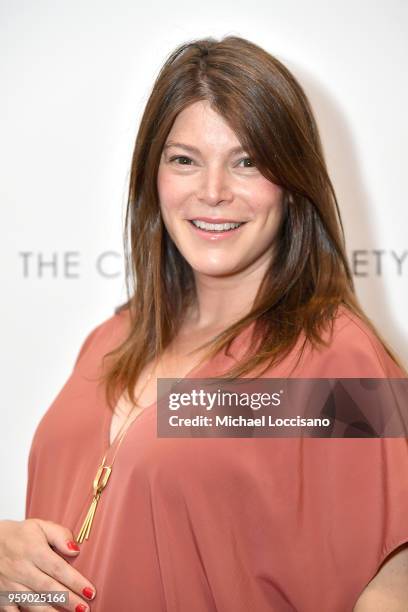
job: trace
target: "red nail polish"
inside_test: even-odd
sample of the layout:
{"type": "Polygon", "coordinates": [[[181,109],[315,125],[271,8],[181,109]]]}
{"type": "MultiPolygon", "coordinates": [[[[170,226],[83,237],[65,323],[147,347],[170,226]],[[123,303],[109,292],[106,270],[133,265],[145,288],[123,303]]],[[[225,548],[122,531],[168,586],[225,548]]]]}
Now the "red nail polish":
{"type": "Polygon", "coordinates": [[[89,599],[92,599],[94,595],[94,591],[93,589],[89,587],[84,587],[82,591],[82,594],[89,599]]]}
{"type": "Polygon", "coordinates": [[[75,609],[75,612],[85,612],[87,609],[87,607],[83,604],[78,604],[75,609]]]}
{"type": "Polygon", "coordinates": [[[76,542],[69,540],[66,543],[68,548],[71,550],[78,551],[80,550],[80,548],[76,542]]]}

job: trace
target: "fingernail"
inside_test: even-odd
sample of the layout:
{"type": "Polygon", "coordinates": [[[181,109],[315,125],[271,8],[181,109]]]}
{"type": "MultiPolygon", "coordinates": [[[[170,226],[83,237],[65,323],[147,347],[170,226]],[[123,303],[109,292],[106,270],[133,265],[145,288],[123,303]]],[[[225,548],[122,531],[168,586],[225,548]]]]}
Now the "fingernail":
{"type": "Polygon", "coordinates": [[[84,589],[83,587],[82,593],[86,598],[91,599],[94,597],[94,591],[93,589],[89,587],[85,587],[84,589]]]}
{"type": "Polygon", "coordinates": [[[88,608],[83,604],[78,604],[75,609],[75,612],[85,612],[88,608]]]}
{"type": "Polygon", "coordinates": [[[80,548],[77,543],[71,540],[68,540],[66,543],[68,548],[71,550],[78,551],[80,550],[80,548]]]}

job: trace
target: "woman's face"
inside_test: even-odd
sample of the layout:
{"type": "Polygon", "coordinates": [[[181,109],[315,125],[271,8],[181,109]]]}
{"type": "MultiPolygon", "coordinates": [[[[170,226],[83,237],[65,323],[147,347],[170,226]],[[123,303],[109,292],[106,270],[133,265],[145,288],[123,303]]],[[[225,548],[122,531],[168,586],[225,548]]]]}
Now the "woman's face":
{"type": "Polygon", "coordinates": [[[271,249],[281,220],[283,189],[266,179],[253,164],[234,133],[222,117],[211,108],[207,101],[199,101],[186,108],[177,116],[163,148],[158,173],[158,192],[163,220],[168,232],[178,249],[196,273],[211,276],[230,276],[265,270],[272,256],[271,249]],[[232,222],[242,224],[236,229],[226,229],[223,224],[232,222]],[[201,225],[201,230],[192,221],[201,225]],[[222,224],[222,228],[212,226],[222,224]]]}

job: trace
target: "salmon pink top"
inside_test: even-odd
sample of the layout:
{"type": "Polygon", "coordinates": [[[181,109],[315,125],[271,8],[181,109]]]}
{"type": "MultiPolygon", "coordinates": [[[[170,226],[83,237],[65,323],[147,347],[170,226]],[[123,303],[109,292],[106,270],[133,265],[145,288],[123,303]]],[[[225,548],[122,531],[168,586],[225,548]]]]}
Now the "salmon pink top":
{"type": "MultiPolygon", "coordinates": [[[[156,431],[157,403],[146,408],[132,424],[118,451],[110,479],[98,504],[89,540],[84,541],[76,558],[63,557],[97,587],[97,594],[90,608],[95,612],[295,612],[351,612],[359,595],[378,570],[384,559],[397,547],[408,541],[408,451],[407,438],[158,438],[156,431]]],[[[35,432],[29,457],[26,508],[26,518],[42,518],[69,527],[76,537],[91,502],[93,478],[108,445],[112,413],[105,402],[104,389],[96,381],[103,355],[123,340],[129,327],[129,315],[126,309],[98,325],[85,339],[70,377],[40,421],[35,432]]],[[[328,347],[307,348],[292,377],[307,378],[405,378],[365,324],[341,306],[336,314],[333,337],[328,347]]],[[[233,343],[229,354],[223,353],[186,375],[190,378],[216,377],[238,360],[250,339],[246,329],[233,343]]],[[[263,377],[287,377],[295,355],[291,354],[278,366],[265,372],[263,377]]]]}

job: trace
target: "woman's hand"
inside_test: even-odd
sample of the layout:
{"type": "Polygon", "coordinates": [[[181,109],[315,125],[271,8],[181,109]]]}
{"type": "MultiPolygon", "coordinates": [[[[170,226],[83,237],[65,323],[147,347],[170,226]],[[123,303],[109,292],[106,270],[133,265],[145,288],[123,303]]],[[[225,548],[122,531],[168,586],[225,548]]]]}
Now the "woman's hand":
{"type": "Polygon", "coordinates": [[[391,554],[386,557],[377,573],[364,589],[353,608],[353,612],[406,612],[408,608],[408,545],[405,543],[393,550],[391,554]]]}
{"type": "Polygon", "coordinates": [[[64,559],[58,553],[70,556],[77,556],[79,552],[69,548],[68,542],[73,541],[73,534],[68,528],[51,521],[33,518],[21,521],[7,520],[0,520],[0,591],[68,591],[68,604],[57,603],[55,608],[49,605],[39,606],[8,605],[0,604],[0,611],[8,611],[13,609],[30,610],[37,612],[48,612],[52,610],[61,609],[76,612],[84,612],[90,609],[86,598],[82,599],[78,594],[88,595],[82,590],[85,588],[92,589],[93,595],[89,589],[88,593],[92,599],[96,591],[95,587],[64,559]]]}

